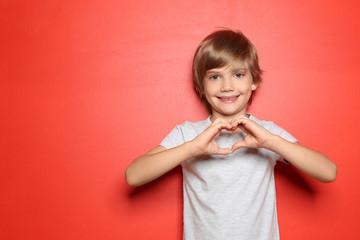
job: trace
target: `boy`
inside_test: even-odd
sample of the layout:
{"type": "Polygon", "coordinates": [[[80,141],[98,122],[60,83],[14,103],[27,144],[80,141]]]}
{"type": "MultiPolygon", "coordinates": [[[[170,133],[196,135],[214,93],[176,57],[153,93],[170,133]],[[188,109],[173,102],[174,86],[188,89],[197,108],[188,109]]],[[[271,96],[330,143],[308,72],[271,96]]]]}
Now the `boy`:
{"type": "Polygon", "coordinates": [[[129,185],[139,186],[157,178],[180,164],[183,170],[184,210],[184,239],[205,240],[214,239],[220,240],[237,239],[279,239],[274,178],[274,167],[277,161],[288,162],[315,179],[324,182],[334,181],[336,177],[336,165],[324,155],[298,144],[295,138],[272,122],[259,120],[247,112],[247,108],[251,101],[253,93],[261,82],[261,73],[255,48],[249,40],[240,32],[229,30],[221,30],[211,34],[201,42],[194,56],[193,67],[194,82],[196,91],[212,112],[206,120],[193,123],[187,122],[175,127],[159,146],[134,160],[126,171],[126,179],[129,185]]]}

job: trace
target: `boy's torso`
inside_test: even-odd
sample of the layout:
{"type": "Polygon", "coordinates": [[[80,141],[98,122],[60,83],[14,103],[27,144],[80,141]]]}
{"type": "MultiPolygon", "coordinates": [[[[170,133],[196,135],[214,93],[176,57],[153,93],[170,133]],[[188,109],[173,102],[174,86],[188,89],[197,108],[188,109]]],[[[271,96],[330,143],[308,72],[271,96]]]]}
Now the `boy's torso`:
{"type": "MultiPolygon", "coordinates": [[[[265,149],[240,149],[232,154],[223,156],[218,155],[208,156],[188,160],[183,163],[184,213],[184,239],[279,239],[277,218],[274,173],[274,168],[278,155],[265,149]]],[[[209,119],[194,123],[187,122],[179,126],[178,135],[186,142],[191,140],[204,131],[212,123],[209,119]]],[[[240,141],[244,138],[244,134],[234,134],[222,133],[217,140],[220,147],[231,147],[236,141],[240,141]]],[[[250,115],[251,119],[257,122],[270,131],[273,126],[271,122],[260,121],[250,115]]]]}

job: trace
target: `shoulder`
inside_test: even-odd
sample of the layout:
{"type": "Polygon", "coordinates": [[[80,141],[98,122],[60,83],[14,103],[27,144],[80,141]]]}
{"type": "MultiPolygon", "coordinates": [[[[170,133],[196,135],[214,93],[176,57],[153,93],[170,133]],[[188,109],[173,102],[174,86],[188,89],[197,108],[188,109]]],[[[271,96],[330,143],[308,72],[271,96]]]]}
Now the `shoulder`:
{"type": "Polygon", "coordinates": [[[193,139],[207,128],[211,123],[210,119],[209,118],[207,119],[202,121],[194,122],[186,121],[179,125],[176,125],[160,144],[161,145],[168,149],[171,148],[178,146],[193,139]]]}
{"type": "Polygon", "coordinates": [[[260,120],[253,115],[249,114],[249,118],[258,124],[266,129],[271,132],[276,129],[279,128],[273,121],[260,120]]]}
{"type": "Polygon", "coordinates": [[[292,135],[282,128],[274,123],[273,121],[269,121],[261,120],[258,119],[252,115],[250,115],[249,118],[266,129],[270,132],[283,138],[291,142],[297,142],[297,139],[294,137],[292,135]]]}
{"type": "Polygon", "coordinates": [[[211,124],[210,117],[207,118],[207,119],[195,122],[186,121],[181,124],[176,126],[182,130],[203,130],[210,126],[211,124]]]}

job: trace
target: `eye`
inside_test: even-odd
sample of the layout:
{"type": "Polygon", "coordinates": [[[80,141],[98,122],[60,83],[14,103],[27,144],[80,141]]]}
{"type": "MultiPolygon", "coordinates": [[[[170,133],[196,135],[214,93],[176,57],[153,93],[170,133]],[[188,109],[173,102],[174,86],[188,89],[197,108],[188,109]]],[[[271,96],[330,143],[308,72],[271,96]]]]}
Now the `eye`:
{"type": "Polygon", "coordinates": [[[236,73],[234,76],[237,78],[241,78],[245,76],[243,73],[236,73]]]}
{"type": "Polygon", "coordinates": [[[218,75],[211,75],[209,78],[209,79],[214,80],[216,80],[220,78],[220,76],[218,75]]]}

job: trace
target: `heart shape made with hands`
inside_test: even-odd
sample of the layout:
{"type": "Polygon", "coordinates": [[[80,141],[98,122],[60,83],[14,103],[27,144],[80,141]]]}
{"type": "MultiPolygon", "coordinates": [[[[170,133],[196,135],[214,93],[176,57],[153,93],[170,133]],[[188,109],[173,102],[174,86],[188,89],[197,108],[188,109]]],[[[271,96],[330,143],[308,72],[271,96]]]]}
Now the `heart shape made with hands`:
{"type": "MultiPolygon", "coordinates": [[[[247,146],[245,139],[247,135],[245,130],[244,132],[243,124],[239,123],[234,124],[236,123],[230,124],[232,123],[227,122],[226,125],[221,126],[219,130],[219,133],[215,138],[216,141],[220,135],[220,133],[224,134],[228,134],[230,135],[232,134],[241,136],[240,140],[235,141],[235,139],[234,138],[234,142],[231,147],[231,153],[240,148],[245,147],[247,146]],[[230,126],[231,124],[231,128],[230,126]]],[[[220,148],[222,148],[221,144],[222,143],[217,141],[218,144],[220,148]]],[[[224,122],[223,122],[224,124],[226,123],[224,122]]]]}
{"type": "Polygon", "coordinates": [[[231,153],[240,148],[257,148],[261,147],[262,143],[268,138],[271,133],[250,119],[244,116],[241,116],[236,119],[230,122],[222,119],[217,120],[214,124],[219,124],[218,131],[218,135],[214,136],[216,140],[219,136],[221,132],[232,134],[239,134],[243,133],[243,140],[234,143],[231,148],[231,153]]]}
{"type": "Polygon", "coordinates": [[[238,126],[231,128],[233,129],[228,130],[230,129],[224,128],[222,129],[221,132],[226,133],[239,133],[237,134],[244,132],[240,125],[236,125],[238,126]]]}

